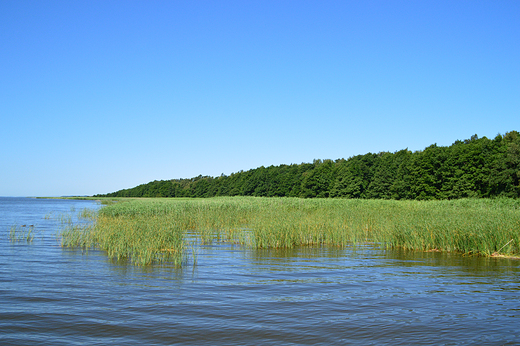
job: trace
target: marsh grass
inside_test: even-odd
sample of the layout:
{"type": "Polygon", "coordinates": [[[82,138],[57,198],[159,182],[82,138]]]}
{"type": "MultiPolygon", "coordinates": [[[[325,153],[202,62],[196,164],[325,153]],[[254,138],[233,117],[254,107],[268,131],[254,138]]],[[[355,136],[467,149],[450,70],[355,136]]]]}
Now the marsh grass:
{"type": "Polygon", "coordinates": [[[399,247],[412,250],[457,252],[467,255],[478,255],[489,256],[499,253],[503,255],[518,255],[520,251],[520,213],[518,209],[501,208],[476,202],[474,205],[466,205],[462,203],[442,204],[421,203],[414,207],[401,211],[398,218],[387,222],[375,235],[376,240],[388,247],[399,247]]]}
{"type": "Polygon", "coordinates": [[[90,222],[75,224],[71,222],[67,222],[59,233],[60,242],[62,247],[77,247],[87,250],[91,248],[98,248],[105,251],[110,258],[117,260],[127,260],[138,265],[143,265],[160,262],[167,262],[179,265],[183,262],[185,257],[183,233],[174,220],[162,217],[146,217],[142,215],[127,216],[107,216],[91,210],[82,210],[77,216],[90,222]]]}
{"type": "Polygon", "coordinates": [[[16,226],[18,225],[14,225],[10,228],[9,233],[9,238],[11,242],[21,242],[23,241],[28,242],[32,242],[34,238],[35,234],[33,225],[25,226],[27,225],[16,226]]]}
{"type": "Polygon", "coordinates": [[[82,229],[70,229],[62,234],[62,246],[98,247],[106,251],[111,258],[127,259],[135,264],[142,265],[167,261],[180,265],[186,261],[189,248],[195,253],[191,244],[186,239],[195,235],[200,243],[205,244],[217,241],[231,242],[259,249],[287,249],[305,246],[343,246],[370,243],[385,248],[401,248],[409,250],[454,252],[469,255],[491,256],[496,254],[513,256],[520,255],[520,201],[508,199],[485,200],[471,199],[448,201],[401,201],[379,200],[220,197],[207,199],[133,199],[106,206],[93,216],[85,212],[95,220],[92,225],[82,229]]]}
{"type": "Polygon", "coordinates": [[[82,208],[77,214],[77,218],[80,220],[88,220],[92,221],[96,219],[97,213],[95,210],[87,208],[82,208]]]}

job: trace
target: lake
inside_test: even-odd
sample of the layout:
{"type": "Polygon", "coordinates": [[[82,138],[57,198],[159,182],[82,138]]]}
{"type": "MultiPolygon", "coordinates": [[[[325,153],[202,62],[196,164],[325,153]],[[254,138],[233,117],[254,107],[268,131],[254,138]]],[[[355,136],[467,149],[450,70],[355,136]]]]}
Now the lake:
{"type": "Polygon", "coordinates": [[[0,345],[175,345],[314,345],[318,344],[379,345],[413,344],[426,345],[520,345],[520,261],[511,259],[470,257],[446,253],[426,253],[379,249],[369,245],[343,248],[301,248],[285,250],[257,250],[226,243],[194,246],[190,262],[181,268],[165,265],[137,267],[122,261],[110,260],[103,251],[60,248],[57,236],[64,215],[75,215],[84,208],[98,209],[102,206],[93,201],[21,198],[0,198],[0,345]],[[13,225],[33,225],[33,241],[11,241],[9,234],[13,225]]]}

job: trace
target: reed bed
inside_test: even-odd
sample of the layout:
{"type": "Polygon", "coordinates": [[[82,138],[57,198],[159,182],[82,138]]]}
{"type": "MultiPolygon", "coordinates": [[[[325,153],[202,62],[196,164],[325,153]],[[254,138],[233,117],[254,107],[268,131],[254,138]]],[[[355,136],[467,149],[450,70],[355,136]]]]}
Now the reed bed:
{"type": "Polygon", "coordinates": [[[67,225],[60,233],[62,247],[98,248],[107,252],[108,257],[118,260],[128,260],[137,265],[145,265],[158,262],[169,262],[179,265],[183,262],[185,255],[184,228],[173,219],[165,217],[139,215],[135,216],[108,216],[100,213],[92,224],[84,225],[67,225]]]}
{"type": "Polygon", "coordinates": [[[456,252],[467,255],[499,255],[520,256],[520,201],[511,199],[468,199],[448,201],[401,201],[379,200],[230,197],[219,197],[206,199],[132,199],[105,206],[98,212],[92,225],[62,233],[62,246],[98,247],[106,251],[110,257],[121,259],[126,258],[139,265],[168,261],[181,265],[186,259],[186,234],[195,235],[204,243],[216,241],[229,241],[255,248],[292,248],[302,246],[344,246],[370,242],[383,248],[398,247],[411,250],[456,252]]]}

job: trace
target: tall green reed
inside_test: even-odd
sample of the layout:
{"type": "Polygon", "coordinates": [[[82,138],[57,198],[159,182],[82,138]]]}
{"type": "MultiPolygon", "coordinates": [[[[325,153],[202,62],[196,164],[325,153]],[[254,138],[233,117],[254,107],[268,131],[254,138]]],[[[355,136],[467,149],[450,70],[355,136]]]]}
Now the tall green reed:
{"type": "MultiPolygon", "coordinates": [[[[464,254],[489,256],[495,254],[520,255],[520,201],[507,199],[487,200],[470,199],[451,201],[399,201],[377,200],[321,199],[230,197],[219,197],[207,199],[138,199],[123,201],[102,208],[96,217],[95,223],[73,242],[63,241],[64,246],[91,246],[95,245],[106,251],[109,256],[118,259],[126,258],[139,265],[167,261],[179,264],[186,260],[186,235],[199,237],[200,242],[229,241],[255,248],[292,248],[302,246],[343,246],[369,242],[384,248],[398,247],[411,250],[456,252],[464,254]]],[[[71,239],[75,236],[65,236],[71,239]]]]}
{"type": "Polygon", "coordinates": [[[34,230],[34,226],[32,225],[29,226],[23,225],[20,226],[14,225],[10,228],[9,233],[9,238],[11,242],[22,242],[20,241],[32,242],[34,238],[35,235],[34,230]]]}

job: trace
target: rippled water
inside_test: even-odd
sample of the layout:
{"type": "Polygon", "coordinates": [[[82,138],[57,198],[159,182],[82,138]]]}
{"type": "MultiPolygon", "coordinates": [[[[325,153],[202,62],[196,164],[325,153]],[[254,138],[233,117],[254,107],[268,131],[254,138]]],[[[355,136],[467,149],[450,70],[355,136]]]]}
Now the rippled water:
{"type": "Polygon", "coordinates": [[[77,345],[136,344],[157,345],[186,344],[198,345],[271,344],[297,345],[335,344],[385,345],[408,344],[481,345],[520,345],[520,261],[495,258],[482,258],[436,253],[414,253],[399,251],[383,251],[367,246],[352,248],[304,248],[288,250],[252,250],[230,244],[216,244],[196,248],[196,265],[189,264],[181,269],[165,266],[136,267],[107,259],[103,252],[62,249],[56,239],[60,213],[74,213],[84,208],[99,208],[94,202],[19,198],[0,198],[0,345],[77,345]],[[32,242],[11,242],[8,236],[10,226],[33,223],[36,236],[32,242]]]}

